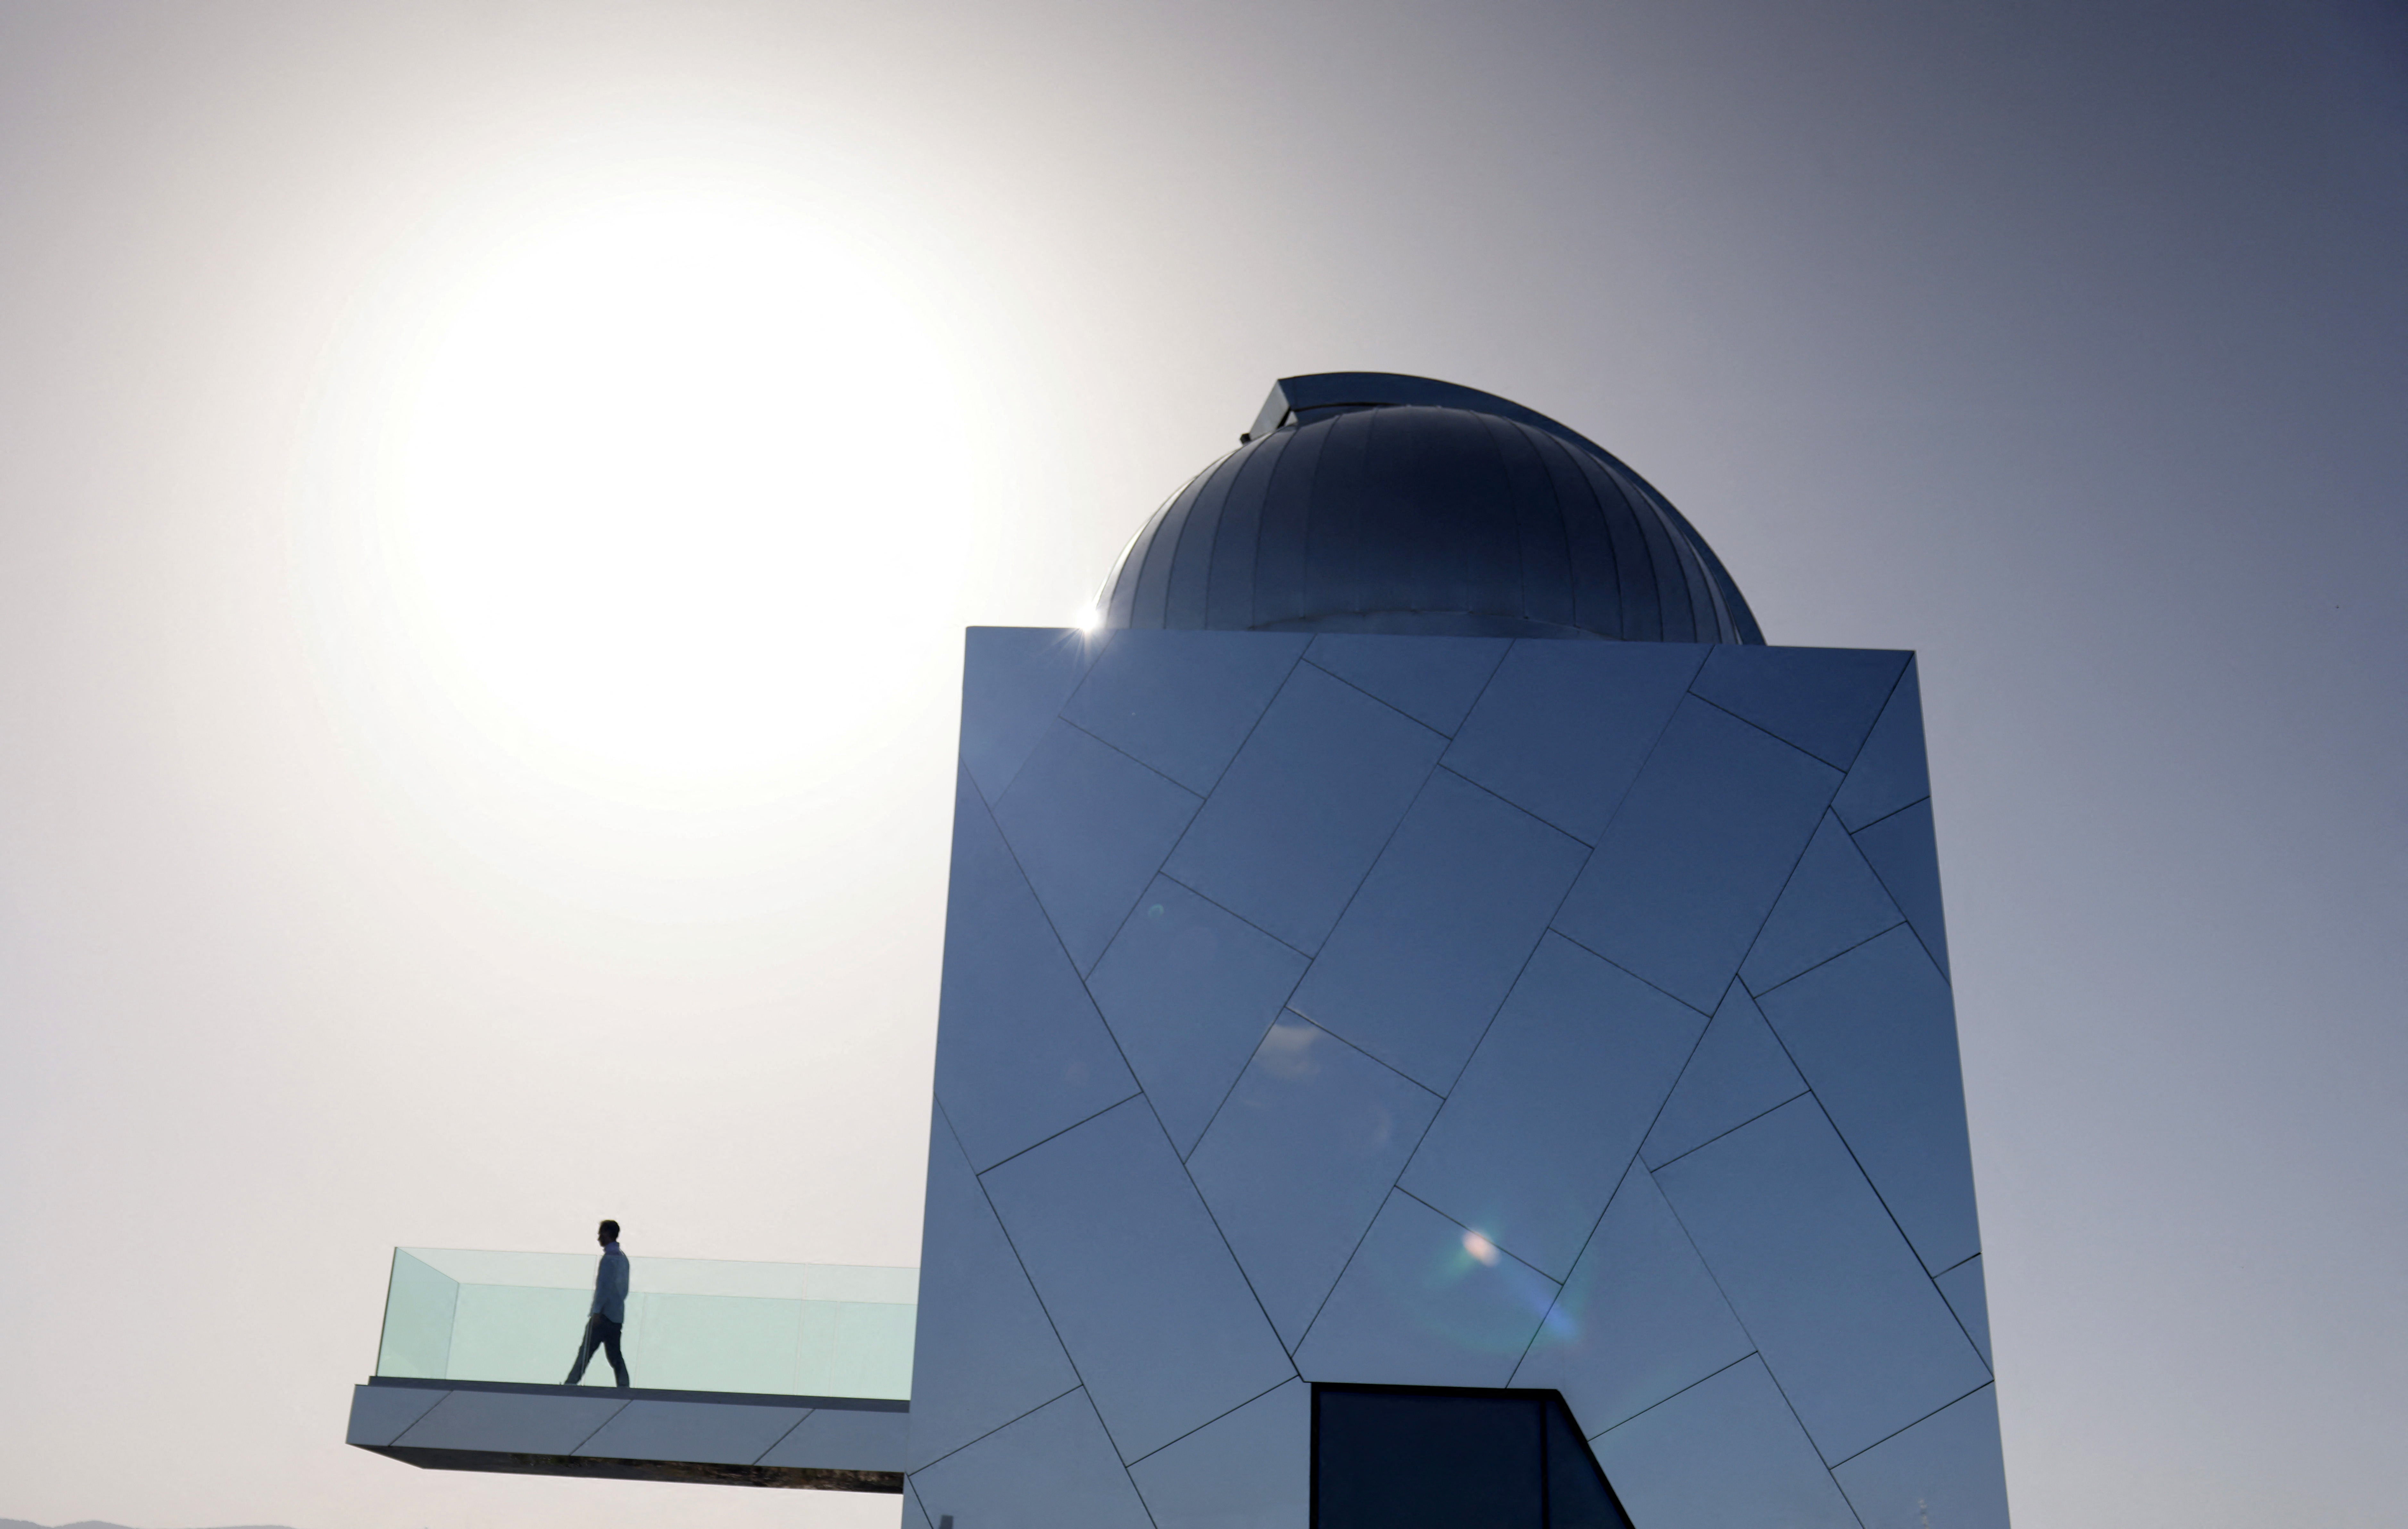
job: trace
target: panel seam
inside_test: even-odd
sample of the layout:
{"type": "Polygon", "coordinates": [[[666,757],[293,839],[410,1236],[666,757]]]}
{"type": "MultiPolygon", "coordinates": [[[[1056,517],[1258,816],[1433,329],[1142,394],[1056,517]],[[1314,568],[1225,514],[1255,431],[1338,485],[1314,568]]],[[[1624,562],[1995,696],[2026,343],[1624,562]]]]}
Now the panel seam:
{"type": "Polygon", "coordinates": [[[1293,1376],[1258,1393],[1242,1401],[1141,1456],[1126,1462],[1125,1465],[1133,1472],[1134,1466],[1170,1448],[1273,1393],[1290,1384],[1304,1384],[1300,1376],[1293,1376]]]}
{"type": "MultiPolygon", "coordinates": [[[[1143,1097],[1143,1089],[1117,1099],[1084,1117],[1073,1122],[982,1168],[973,1167],[973,1175],[982,1179],[984,1174],[995,1170],[1125,1105],[1132,1100],[1143,1097]]],[[[965,1159],[969,1156],[965,1150],[965,1159]]]]}
{"type": "Polygon", "coordinates": [[[1657,1172],[1750,1125],[1812,1092],[1811,1088],[1802,1088],[1794,1093],[1721,1132],[1648,1168],[1649,1173],[1657,1172]]]}
{"type": "Polygon", "coordinates": [[[1958,1404],[1995,1385],[1995,1380],[1985,1380],[1982,1384],[1901,1426],[1831,1465],[1833,1471],[1891,1440],[1958,1404]]]}
{"type": "MultiPolygon", "coordinates": [[[[814,1412],[816,1408],[807,1408],[784,1430],[780,1433],[750,1464],[757,1465],[770,1453],[775,1451],[780,1445],[814,1412]]],[[[908,1442],[908,1413],[905,1432],[908,1442]]]]}
{"type": "MultiPolygon", "coordinates": [[[[1239,1275],[1250,1296],[1254,1301],[1265,1326],[1283,1353],[1283,1357],[1290,1364],[1292,1379],[1297,1375],[1293,1356],[1279,1334],[1276,1322],[1272,1320],[1264,1302],[1250,1275],[1236,1253],[1210,1202],[1186,1168],[1185,1162],[1180,1158],[1175,1142],[1170,1141],[1167,1129],[1162,1126],[1158,1112],[1153,1111],[1150,1097],[1147,1101],[1149,1110],[1163,1135],[1166,1146],[1169,1148],[1174,1163],[1178,1164],[1182,1179],[1186,1181],[1199,1207],[1204,1212],[1229,1260],[1230,1265],[1239,1275]]],[[[1135,1462],[1124,1459],[1124,1465],[1130,1465],[1135,1462]]],[[[1115,1454],[1120,1452],[1115,1440],[1115,1454]]],[[[1157,1450],[1148,1450],[1145,1454],[1150,1455],[1157,1450]]],[[[1156,1449],[1168,1447],[1168,1443],[1156,1449]]]]}
{"type": "MultiPolygon", "coordinates": [[[[1839,776],[1843,782],[1848,767],[1836,764],[1713,699],[1691,688],[1684,691],[1684,695],[1708,706],[1839,776]]],[[[1832,794],[1836,794],[1839,782],[1834,782],[1832,794]]],[[[1693,687],[1697,677],[1694,673],[1690,679],[1693,687]]]]}
{"type": "Polygon", "coordinates": [[[1746,987],[1743,975],[1734,979],[1742,983],[1751,999],[1758,1003],[1794,982],[1901,928],[1912,928],[1902,914],[1897,921],[1832,953],[1761,990],[1746,987]]]}
{"type": "MultiPolygon", "coordinates": [[[[1365,1225],[1338,1272],[1321,1296],[1298,1335],[1293,1352],[1300,1352],[1334,1294],[1359,1256],[1364,1246],[1395,1195],[1406,1193],[1399,1187],[1404,1169],[1400,1168],[1383,1198],[1381,1204],[1365,1225]]],[[[1433,1111],[1404,1162],[1408,1167],[1443,1108],[1433,1111]]]]}
{"type": "Polygon", "coordinates": [[[582,1436],[565,1454],[573,1457],[629,1406],[630,1402],[623,1402],[603,1417],[586,1436],[582,1436]]]}
{"type": "Polygon", "coordinates": [[[1082,1382],[1049,1397],[1019,1414],[905,1473],[909,1477],[914,1477],[993,1436],[1018,1422],[1083,1389],[1085,1384],[1082,1382]]]}
{"type": "MultiPolygon", "coordinates": [[[[1454,735],[1438,728],[1384,698],[1370,692],[1348,678],[1312,661],[1309,647],[1299,662],[1354,691],[1409,722],[1452,742],[1454,735]]],[[[1400,640],[1412,640],[1409,635],[1394,635],[1400,640]]],[[[1348,635],[1380,636],[1376,634],[1342,634],[1348,635]]]]}
{"type": "MultiPolygon", "coordinates": [[[[1894,905],[1899,907],[1906,923],[1953,996],[1953,977],[1940,954],[1919,928],[1915,928],[1912,917],[1905,917],[1905,906],[1877,865],[1859,850],[1859,853],[1894,905]]],[[[1887,822],[1919,806],[1928,806],[1931,799],[1927,796],[1877,822],[1887,822]]],[[[1936,853],[1936,826],[1935,822],[1933,867],[1935,882],[1938,875],[1936,853]]],[[[1870,831],[1877,823],[1867,823],[1865,831],[1870,831]]],[[[1944,900],[1941,911],[1944,930],[1944,900]]],[[[1855,835],[1851,834],[1851,843],[1855,841],[1855,835]]]]}
{"type": "Polygon", "coordinates": [[[1748,1351],[1612,1424],[1589,1436],[1592,1443],[1678,1398],[1688,1391],[1700,1386],[1752,1358],[1760,1358],[1760,1351],[1753,1348],[1748,1351]]]}

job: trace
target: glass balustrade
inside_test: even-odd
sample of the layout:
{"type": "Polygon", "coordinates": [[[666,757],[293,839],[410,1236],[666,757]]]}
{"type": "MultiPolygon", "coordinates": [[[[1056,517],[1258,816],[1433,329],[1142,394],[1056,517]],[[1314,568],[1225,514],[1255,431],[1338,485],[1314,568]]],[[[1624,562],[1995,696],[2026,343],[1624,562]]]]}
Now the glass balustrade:
{"type": "MultiPolygon", "coordinates": [[[[632,1256],[623,1343],[634,1387],[648,1389],[909,1399],[916,1318],[916,1268],[781,1264],[632,1256]]],[[[572,1364],[586,1323],[599,1255],[396,1248],[375,1374],[381,1377],[559,1384],[572,1364]]],[[[613,1384],[606,1358],[597,1352],[584,1378],[587,1386],[613,1384]]]]}

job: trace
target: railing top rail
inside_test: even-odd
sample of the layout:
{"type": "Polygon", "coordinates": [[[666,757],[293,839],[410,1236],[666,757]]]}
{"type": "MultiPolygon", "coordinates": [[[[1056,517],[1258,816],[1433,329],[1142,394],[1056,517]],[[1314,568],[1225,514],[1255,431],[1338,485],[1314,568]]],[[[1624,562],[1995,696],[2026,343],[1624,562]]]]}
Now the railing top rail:
{"type": "MultiPolygon", "coordinates": [[[[904,1305],[916,1305],[918,1270],[910,1267],[688,1258],[631,1254],[630,1293],[669,1295],[904,1305]]],[[[396,1268],[405,1257],[458,1284],[552,1289],[591,1288],[596,1253],[396,1247],[396,1268]]]]}

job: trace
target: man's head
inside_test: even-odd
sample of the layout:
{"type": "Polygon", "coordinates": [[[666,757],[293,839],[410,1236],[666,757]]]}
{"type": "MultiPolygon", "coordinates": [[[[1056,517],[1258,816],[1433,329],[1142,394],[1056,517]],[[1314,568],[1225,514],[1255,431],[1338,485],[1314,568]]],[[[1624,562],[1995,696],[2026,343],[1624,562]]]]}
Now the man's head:
{"type": "Polygon", "coordinates": [[[600,1222],[597,1230],[597,1243],[608,1245],[617,1241],[620,1235],[620,1225],[616,1221],[607,1219],[600,1222]]]}

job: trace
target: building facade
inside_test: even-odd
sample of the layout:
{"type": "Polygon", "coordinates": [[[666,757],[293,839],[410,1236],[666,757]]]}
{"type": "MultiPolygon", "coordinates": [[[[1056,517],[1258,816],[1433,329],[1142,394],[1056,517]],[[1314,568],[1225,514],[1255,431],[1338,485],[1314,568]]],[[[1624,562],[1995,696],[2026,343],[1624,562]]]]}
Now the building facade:
{"type": "Polygon", "coordinates": [[[904,1514],[907,1529],[1347,1529],[1373,1523],[2004,1529],[2007,1518],[1914,663],[1909,652],[1770,648],[1712,549],[1639,475],[1573,432],[1505,400],[1426,379],[1335,373],[1283,380],[1240,447],[1157,512],[1113,573],[1096,630],[973,629],[968,637],[904,1514]]]}

